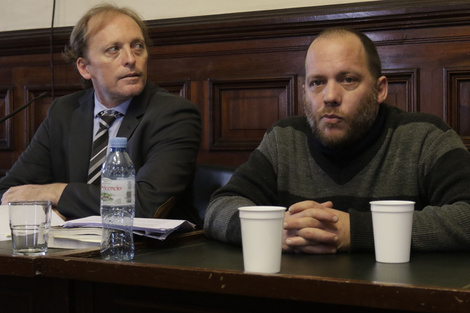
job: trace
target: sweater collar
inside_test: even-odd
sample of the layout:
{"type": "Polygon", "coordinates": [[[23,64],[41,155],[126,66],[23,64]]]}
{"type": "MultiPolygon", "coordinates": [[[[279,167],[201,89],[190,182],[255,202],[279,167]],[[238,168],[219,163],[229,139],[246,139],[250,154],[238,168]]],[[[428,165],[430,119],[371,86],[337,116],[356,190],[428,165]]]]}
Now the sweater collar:
{"type": "Polygon", "coordinates": [[[385,124],[386,118],[386,111],[385,104],[382,103],[379,108],[379,112],[375,121],[371,128],[362,139],[360,139],[348,147],[340,148],[333,148],[323,145],[318,138],[312,135],[310,138],[310,143],[312,147],[316,148],[316,150],[320,152],[338,166],[343,167],[347,166],[353,160],[376,142],[382,133],[382,130],[385,124]]]}

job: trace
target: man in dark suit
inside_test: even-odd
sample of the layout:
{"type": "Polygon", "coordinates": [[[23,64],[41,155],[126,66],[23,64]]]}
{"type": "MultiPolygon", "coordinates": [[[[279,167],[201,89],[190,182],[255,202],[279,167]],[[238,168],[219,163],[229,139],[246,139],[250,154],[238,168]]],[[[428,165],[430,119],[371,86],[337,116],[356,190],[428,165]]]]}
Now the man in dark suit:
{"type": "Polygon", "coordinates": [[[90,179],[89,170],[93,141],[99,127],[101,111],[113,110],[117,117],[109,129],[109,136],[128,137],[127,149],[136,169],[136,217],[168,217],[185,219],[198,223],[197,215],[192,203],[192,181],[200,141],[201,125],[199,112],[196,106],[187,100],[171,94],[147,80],[147,66],[149,39],[146,26],[136,13],[131,10],[103,4],[88,11],[77,24],[72,32],[69,45],[64,54],[66,58],[74,62],[84,80],[91,88],[57,99],[52,103],[48,113],[29,146],[8,173],[0,182],[0,192],[3,204],[12,201],[35,200],[49,200],[60,214],[67,219],[100,214],[100,193],[99,178],[90,179]]]}

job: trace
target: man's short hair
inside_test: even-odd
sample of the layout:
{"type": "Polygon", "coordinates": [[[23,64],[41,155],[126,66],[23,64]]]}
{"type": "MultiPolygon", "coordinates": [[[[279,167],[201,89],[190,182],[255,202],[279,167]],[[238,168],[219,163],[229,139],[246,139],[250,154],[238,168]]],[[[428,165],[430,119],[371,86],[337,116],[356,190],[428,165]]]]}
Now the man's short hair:
{"type": "Polygon", "coordinates": [[[336,35],[341,35],[352,34],[359,38],[365,50],[368,68],[372,77],[376,82],[382,75],[382,70],[381,61],[375,45],[371,39],[367,36],[361,32],[357,30],[344,27],[335,27],[331,28],[328,28],[324,30],[317,36],[315,40],[319,38],[325,38],[336,35]]]}
{"type": "MultiPolygon", "coordinates": [[[[141,30],[147,50],[151,45],[151,41],[149,35],[147,26],[139,15],[132,9],[125,7],[121,7],[111,4],[101,4],[92,8],[84,14],[74,27],[70,36],[69,44],[65,48],[63,54],[65,60],[75,65],[78,58],[82,57],[86,59],[86,55],[88,47],[88,39],[95,34],[96,30],[100,28],[111,17],[122,14],[128,16],[136,22],[141,30]],[[97,25],[92,29],[88,29],[88,23],[94,16],[99,16],[100,18],[97,25]]],[[[84,87],[91,87],[91,81],[83,79],[84,87]]]]}

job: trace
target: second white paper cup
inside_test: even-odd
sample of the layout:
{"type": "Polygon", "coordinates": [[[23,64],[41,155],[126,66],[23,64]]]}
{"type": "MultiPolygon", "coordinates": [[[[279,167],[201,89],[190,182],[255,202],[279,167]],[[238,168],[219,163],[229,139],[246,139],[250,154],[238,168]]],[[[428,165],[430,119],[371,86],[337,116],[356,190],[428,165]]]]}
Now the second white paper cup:
{"type": "Polygon", "coordinates": [[[372,214],[375,251],[376,261],[383,263],[404,263],[409,262],[410,258],[411,238],[414,207],[415,202],[411,201],[391,200],[384,200],[380,201],[370,201],[372,214]]]}
{"type": "Polygon", "coordinates": [[[239,207],[242,236],[243,255],[245,272],[272,273],[276,273],[280,272],[281,259],[282,253],[282,238],[283,224],[286,208],[274,206],[249,206],[249,207],[239,207]]]}

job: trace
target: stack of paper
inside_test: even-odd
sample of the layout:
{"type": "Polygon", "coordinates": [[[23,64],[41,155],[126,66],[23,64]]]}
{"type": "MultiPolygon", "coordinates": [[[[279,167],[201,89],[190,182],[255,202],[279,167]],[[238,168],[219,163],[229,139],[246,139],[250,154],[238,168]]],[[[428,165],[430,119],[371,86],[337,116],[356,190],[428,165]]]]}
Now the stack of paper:
{"type": "MultiPolygon", "coordinates": [[[[49,240],[53,239],[55,241],[51,244],[60,243],[65,243],[66,238],[72,244],[70,240],[80,241],[85,247],[98,246],[101,241],[101,216],[97,215],[90,216],[65,222],[63,226],[64,230],[56,229],[52,230],[49,236],[49,240]]],[[[154,238],[160,240],[164,240],[172,233],[176,231],[190,231],[195,229],[196,225],[184,220],[176,220],[152,218],[136,218],[134,220],[134,234],[147,237],[154,238]]]]}
{"type": "Polygon", "coordinates": [[[92,248],[99,247],[101,243],[102,229],[101,228],[93,227],[67,228],[61,227],[52,227],[49,232],[48,248],[75,249],[79,249],[92,248]]]}
{"type": "MultiPolygon", "coordinates": [[[[195,225],[185,220],[164,219],[144,218],[134,218],[134,222],[133,226],[134,234],[140,235],[157,239],[162,240],[166,239],[168,235],[178,230],[183,231],[195,230],[195,225]]],[[[65,222],[63,226],[67,228],[70,227],[97,227],[101,229],[102,225],[102,221],[100,216],[90,216],[83,218],[77,219],[65,222]]]]}

